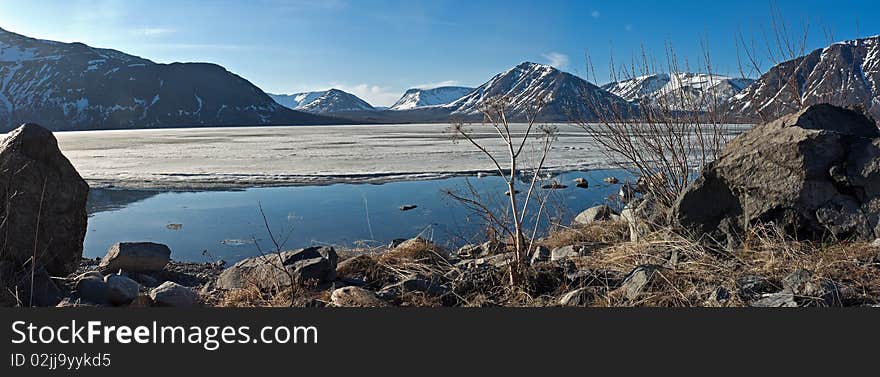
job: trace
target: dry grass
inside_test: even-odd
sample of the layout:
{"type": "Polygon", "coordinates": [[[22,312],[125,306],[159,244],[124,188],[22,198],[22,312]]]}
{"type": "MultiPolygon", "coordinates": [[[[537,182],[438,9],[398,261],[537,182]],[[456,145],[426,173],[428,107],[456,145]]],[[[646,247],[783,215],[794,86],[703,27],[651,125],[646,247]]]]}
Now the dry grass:
{"type": "Polygon", "coordinates": [[[315,282],[308,281],[298,286],[290,287],[279,290],[272,290],[268,291],[262,290],[255,284],[243,288],[230,290],[222,293],[222,295],[216,299],[216,306],[221,307],[295,307],[310,306],[316,301],[329,302],[330,291],[320,289],[315,282]]]}
{"type": "Polygon", "coordinates": [[[568,245],[590,243],[597,243],[606,244],[623,242],[629,238],[628,227],[627,223],[623,221],[598,221],[584,225],[573,225],[569,227],[558,227],[558,229],[539,242],[542,245],[551,249],[568,245]]]}
{"type": "MultiPolygon", "coordinates": [[[[549,248],[573,244],[588,245],[588,255],[565,260],[525,266],[520,269],[521,279],[510,286],[507,268],[474,268],[463,270],[451,265],[444,251],[426,241],[412,242],[383,253],[362,255],[345,260],[338,269],[339,277],[367,279],[367,288],[375,291],[408,277],[417,276],[436,279],[453,289],[446,295],[434,295],[422,292],[401,292],[391,304],[406,307],[435,307],[451,305],[469,307],[505,306],[538,307],[558,305],[560,297],[575,289],[586,287],[592,300],[588,305],[603,307],[636,306],[678,307],[719,306],[748,306],[749,300],[738,295],[743,278],[758,276],[769,285],[772,292],[782,291],[782,280],[796,270],[805,269],[811,273],[811,282],[834,284],[840,291],[843,306],[880,303],[880,249],[865,242],[812,242],[793,240],[772,229],[757,228],[750,231],[742,247],[732,252],[720,252],[667,230],[656,231],[637,242],[629,242],[626,223],[607,221],[558,229],[539,242],[549,248]],[[636,267],[652,265],[654,273],[640,295],[633,300],[627,297],[620,284],[636,267]],[[718,301],[709,299],[719,287],[729,292],[729,299],[718,301]],[[570,279],[572,273],[584,273],[584,279],[570,279]],[[470,274],[478,274],[467,279],[468,284],[460,284],[461,279],[470,274]]],[[[289,306],[291,296],[297,297],[293,305],[307,305],[315,300],[328,302],[330,290],[320,287],[298,287],[295,296],[288,291],[274,294],[260,291],[254,287],[228,292],[219,306],[289,306]]],[[[828,305],[817,298],[815,305],[828,305]]]]}

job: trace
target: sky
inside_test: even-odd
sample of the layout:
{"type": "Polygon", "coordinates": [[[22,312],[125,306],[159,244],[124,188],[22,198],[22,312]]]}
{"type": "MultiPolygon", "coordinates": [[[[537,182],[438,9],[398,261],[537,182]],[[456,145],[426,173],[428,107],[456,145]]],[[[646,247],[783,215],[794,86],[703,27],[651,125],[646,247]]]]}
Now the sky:
{"type": "MultiPolygon", "coordinates": [[[[0,28],[33,37],[111,48],[159,62],[215,62],[271,93],[289,93],[336,88],[354,93],[377,107],[392,105],[407,88],[447,85],[478,86],[496,74],[525,61],[549,64],[600,84],[609,81],[612,56],[615,68],[646,51],[655,60],[666,61],[665,46],[673,46],[678,60],[694,67],[701,66],[707,45],[714,73],[739,76],[736,35],[760,41],[772,31],[771,2],[766,0],[708,1],[545,0],[541,1],[417,0],[250,0],[246,1],[130,0],[0,0],[0,28]]],[[[880,0],[825,1],[809,0],[779,0],[774,7],[794,34],[808,24],[807,50],[825,46],[830,41],[880,34],[880,0]]]]}

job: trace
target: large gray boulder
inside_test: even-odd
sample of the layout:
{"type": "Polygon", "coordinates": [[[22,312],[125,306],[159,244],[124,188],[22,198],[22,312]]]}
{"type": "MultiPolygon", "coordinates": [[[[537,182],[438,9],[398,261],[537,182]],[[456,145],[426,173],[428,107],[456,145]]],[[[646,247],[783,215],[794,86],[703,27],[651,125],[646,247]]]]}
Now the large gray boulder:
{"type": "Polygon", "coordinates": [[[575,217],[574,222],[578,224],[589,224],[598,221],[610,220],[613,216],[618,214],[614,210],[607,205],[602,204],[584,210],[575,217]]]}
{"type": "Polygon", "coordinates": [[[123,275],[115,274],[104,276],[104,282],[107,287],[109,295],[108,300],[115,305],[127,305],[139,296],[140,288],[140,284],[133,280],[123,275]]]}
{"type": "Polygon", "coordinates": [[[166,245],[150,242],[124,242],[113,244],[107,253],[101,260],[99,267],[102,271],[115,272],[122,270],[128,272],[141,272],[162,270],[170,261],[171,250],[166,245]]]}
{"type": "Polygon", "coordinates": [[[35,254],[39,264],[45,267],[46,271],[53,276],[62,276],[73,272],[80,261],[87,222],[86,203],[89,187],[66,157],[62,154],[52,133],[36,124],[25,124],[9,133],[0,144],[0,198],[0,218],[0,234],[6,235],[0,261],[7,261],[21,265],[35,254]]]}
{"type": "Polygon", "coordinates": [[[800,238],[820,238],[830,235],[841,238],[875,239],[880,233],[880,134],[875,122],[858,112],[829,105],[814,105],[795,113],[756,127],[738,136],[726,145],[717,160],[705,167],[701,175],[679,198],[670,211],[670,222],[701,236],[705,236],[728,247],[736,246],[744,229],[757,223],[772,223],[785,229],[791,234],[800,238]]]}
{"type": "Polygon", "coordinates": [[[328,282],[335,279],[338,257],[333,247],[312,247],[278,253],[270,253],[260,256],[243,260],[223,271],[218,278],[217,287],[221,289],[234,289],[243,288],[255,285],[261,289],[281,288],[291,286],[291,276],[294,284],[309,280],[314,280],[320,282],[328,282]]]}
{"type": "Polygon", "coordinates": [[[150,291],[149,296],[152,300],[155,306],[174,307],[182,307],[182,308],[198,306],[200,302],[198,294],[191,289],[171,281],[167,281],[150,291]]]}

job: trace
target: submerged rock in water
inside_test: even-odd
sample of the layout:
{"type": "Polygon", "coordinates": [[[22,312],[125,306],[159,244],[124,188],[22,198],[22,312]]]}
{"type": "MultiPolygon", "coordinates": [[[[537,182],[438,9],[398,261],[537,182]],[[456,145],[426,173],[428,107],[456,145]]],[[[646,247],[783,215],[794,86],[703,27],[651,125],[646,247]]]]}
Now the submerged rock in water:
{"type": "Polygon", "coordinates": [[[398,208],[402,211],[408,211],[414,209],[418,207],[417,205],[403,205],[398,208]]]}
{"type": "Polygon", "coordinates": [[[0,202],[0,213],[4,214],[0,227],[0,233],[14,236],[6,237],[0,261],[8,261],[21,266],[36,253],[38,265],[42,265],[50,275],[57,276],[67,275],[75,270],[81,258],[87,222],[86,203],[89,187],[66,157],[62,154],[52,133],[36,124],[25,124],[9,133],[0,145],[0,193],[5,199],[0,202]]]}

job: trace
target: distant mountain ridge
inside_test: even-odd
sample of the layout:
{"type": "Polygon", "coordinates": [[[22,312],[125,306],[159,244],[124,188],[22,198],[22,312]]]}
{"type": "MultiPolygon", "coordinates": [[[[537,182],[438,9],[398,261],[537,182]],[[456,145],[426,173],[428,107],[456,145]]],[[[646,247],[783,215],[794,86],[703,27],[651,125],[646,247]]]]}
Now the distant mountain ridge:
{"type": "Polygon", "coordinates": [[[609,111],[613,108],[625,114],[635,112],[634,106],[622,98],[576,76],[559,70],[551,66],[529,62],[525,62],[495,76],[460,99],[445,106],[453,117],[460,116],[480,116],[482,103],[490,97],[505,96],[509,102],[508,116],[513,119],[523,119],[539,104],[543,105],[537,117],[545,121],[568,121],[574,119],[593,120],[597,118],[596,110],[609,111]]]}
{"type": "Polygon", "coordinates": [[[94,48],[81,43],[65,43],[31,38],[0,29],[0,127],[7,130],[25,122],[34,122],[52,130],[116,129],[139,128],[294,124],[320,124],[337,123],[341,120],[294,111],[279,105],[253,84],[218,65],[206,63],[183,63],[161,64],[114,50],[94,48]]]}
{"type": "Polygon", "coordinates": [[[866,38],[835,43],[821,49],[817,49],[804,56],[778,64],[770,69],[751,85],[731,99],[727,109],[728,118],[733,121],[746,122],[757,122],[778,117],[799,110],[801,105],[825,103],[848,107],[856,106],[860,107],[876,120],[880,120],[880,35],[866,38]]]}
{"type": "Polygon", "coordinates": [[[668,74],[664,73],[641,76],[626,80],[604,84],[602,88],[623,98],[628,101],[643,104],[653,104],[662,103],[676,110],[695,110],[699,107],[703,109],[726,103],[738,93],[751,84],[755,80],[744,78],[737,78],[714,74],[682,72],[668,74]]]}
{"type": "Polygon", "coordinates": [[[399,100],[388,109],[393,110],[409,110],[413,109],[433,106],[446,105],[459,99],[469,93],[474,88],[455,86],[443,86],[429,89],[414,88],[407,90],[399,100]]]}
{"type": "Polygon", "coordinates": [[[373,106],[353,94],[337,89],[331,89],[324,91],[319,91],[298,93],[290,95],[269,94],[276,102],[288,108],[318,114],[323,114],[336,112],[353,111],[372,111],[376,109],[373,106]]]}
{"type": "MultiPolygon", "coordinates": [[[[576,76],[559,70],[551,66],[529,62],[524,62],[499,74],[455,101],[445,104],[394,110],[356,111],[334,112],[334,116],[379,123],[449,122],[454,120],[471,121],[478,121],[483,118],[482,107],[486,100],[496,97],[504,97],[509,105],[506,115],[510,121],[518,122],[526,120],[527,115],[541,104],[536,120],[545,121],[598,120],[595,110],[599,110],[608,115],[612,110],[622,114],[634,114],[637,110],[635,106],[616,95],[608,92],[576,76]]],[[[406,95],[401,99],[408,99],[406,95]]]]}

